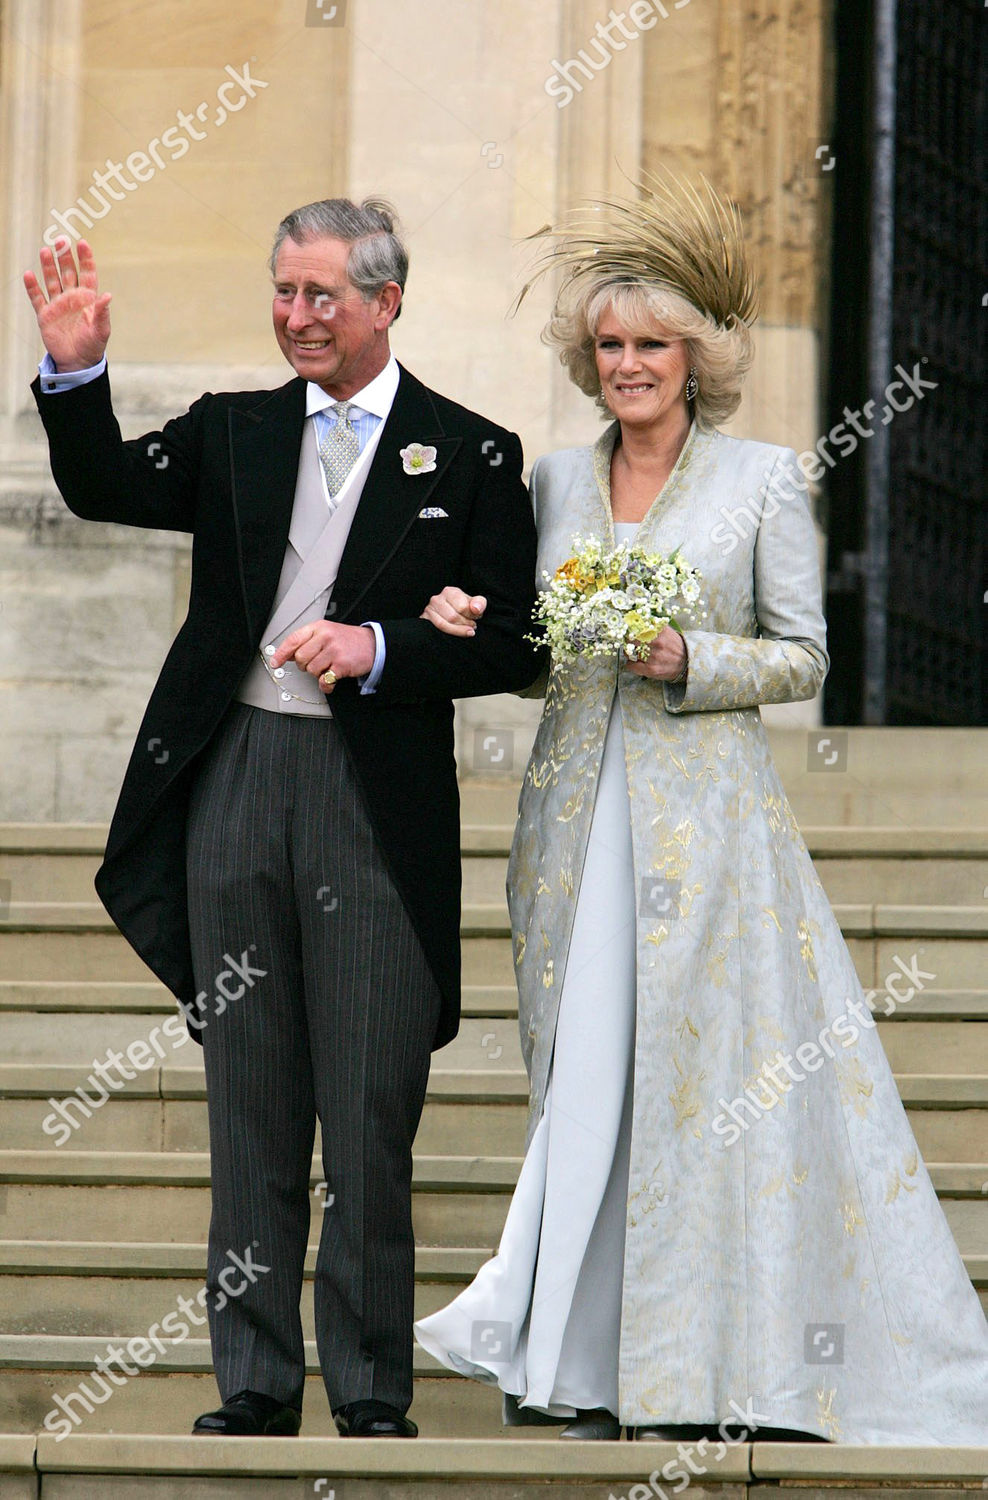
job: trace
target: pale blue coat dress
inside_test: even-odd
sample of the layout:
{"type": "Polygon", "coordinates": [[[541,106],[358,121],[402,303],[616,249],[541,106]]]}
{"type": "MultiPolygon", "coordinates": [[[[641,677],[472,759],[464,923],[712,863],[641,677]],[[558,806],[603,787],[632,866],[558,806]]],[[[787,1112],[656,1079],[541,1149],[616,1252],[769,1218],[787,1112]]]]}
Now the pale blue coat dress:
{"type": "MultiPolygon", "coordinates": [[[[752,1409],[762,1423],[850,1443],[988,1445],[988,1328],[916,1145],[845,943],[798,830],[770,755],[758,705],[813,697],[827,669],[816,536],[792,451],[693,429],[676,467],[636,533],[636,543],[665,554],[677,545],[704,576],[705,628],[685,630],[690,666],[685,687],[641,678],[612,661],[583,661],[554,673],[522,791],[508,877],[523,1049],[532,1084],[528,1147],[498,1253],[451,1305],[415,1325],[420,1344],[452,1369],[495,1384],[530,1410],[570,1416],[577,1408],[605,1407],[627,1424],[714,1423],[752,1409]]],[[[615,425],[592,447],[549,455],[532,470],[542,578],[571,554],[574,533],[616,542],[608,492],[615,425]]]]}

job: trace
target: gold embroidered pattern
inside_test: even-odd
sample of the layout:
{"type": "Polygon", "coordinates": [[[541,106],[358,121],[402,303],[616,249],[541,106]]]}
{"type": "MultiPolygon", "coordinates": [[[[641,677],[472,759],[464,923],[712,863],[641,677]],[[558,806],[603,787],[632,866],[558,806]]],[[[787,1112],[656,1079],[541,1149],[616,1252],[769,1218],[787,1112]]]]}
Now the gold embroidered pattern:
{"type": "MultiPolygon", "coordinates": [[[[693,1074],[685,1074],[677,1057],[673,1057],[672,1061],[679,1080],[674,1090],[669,1097],[675,1112],[675,1125],[677,1130],[689,1121],[694,1119],[701,1113],[702,1103],[699,1086],[706,1076],[704,1071],[693,1074]]],[[[693,1133],[700,1139],[700,1130],[696,1127],[693,1133]]]]}
{"type": "Polygon", "coordinates": [[[842,1433],[840,1422],[833,1409],[837,1392],[835,1388],[828,1390],[818,1390],[816,1393],[818,1401],[818,1417],[821,1427],[832,1441],[839,1441],[842,1433]]]}

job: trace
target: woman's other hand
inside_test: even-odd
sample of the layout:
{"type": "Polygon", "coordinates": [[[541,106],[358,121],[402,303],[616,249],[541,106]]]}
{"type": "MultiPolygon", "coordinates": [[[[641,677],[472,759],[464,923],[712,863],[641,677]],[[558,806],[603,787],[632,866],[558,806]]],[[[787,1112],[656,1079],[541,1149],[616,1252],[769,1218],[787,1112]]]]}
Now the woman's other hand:
{"type": "Polygon", "coordinates": [[[484,613],[487,603],[485,596],[471,596],[455,586],[446,586],[440,594],[432,596],[421,616],[446,634],[471,638],[476,632],[476,622],[484,613]]]}
{"type": "Polygon", "coordinates": [[[649,658],[645,661],[629,661],[625,663],[629,671],[639,675],[669,681],[685,676],[688,658],[687,649],[682,634],[670,626],[666,626],[652,641],[649,658]]]}

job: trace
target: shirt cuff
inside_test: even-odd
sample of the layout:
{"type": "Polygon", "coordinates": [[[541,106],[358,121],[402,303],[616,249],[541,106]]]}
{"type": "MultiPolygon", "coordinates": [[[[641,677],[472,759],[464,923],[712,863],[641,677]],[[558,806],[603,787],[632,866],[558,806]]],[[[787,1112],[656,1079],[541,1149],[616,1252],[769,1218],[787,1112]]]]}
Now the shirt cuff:
{"type": "Polygon", "coordinates": [[[374,632],[376,644],[376,651],[374,663],[371,670],[365,677],[359,679],[361,695],[374,693],[383,671],[386,659],[386,647],[384,635],[381,625],[374,621],[361,622],[364,627],[371,628],[374,632]]]}
{"type": "Polygon", "coordinates": [[[75,388],[95,380],[103,374],[108,366],[105,355],[97,365],[84,370],[58,372],[50,354],[46,353],[39,366],[42,393],[57,393],[75,388]]]}

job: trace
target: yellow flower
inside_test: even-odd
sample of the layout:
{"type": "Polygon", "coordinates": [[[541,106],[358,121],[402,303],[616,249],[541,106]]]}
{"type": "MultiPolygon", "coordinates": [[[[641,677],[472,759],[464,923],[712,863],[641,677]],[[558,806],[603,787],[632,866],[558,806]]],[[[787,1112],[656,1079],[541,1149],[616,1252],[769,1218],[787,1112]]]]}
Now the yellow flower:
{"type": "Polygon", "coordinates": [[[555,578],[563,580],[579,590],[584,590],[593,580],[592,576],[585,572],[578,558],[571,557],[558,567],[555,573],[555,578]]]}

